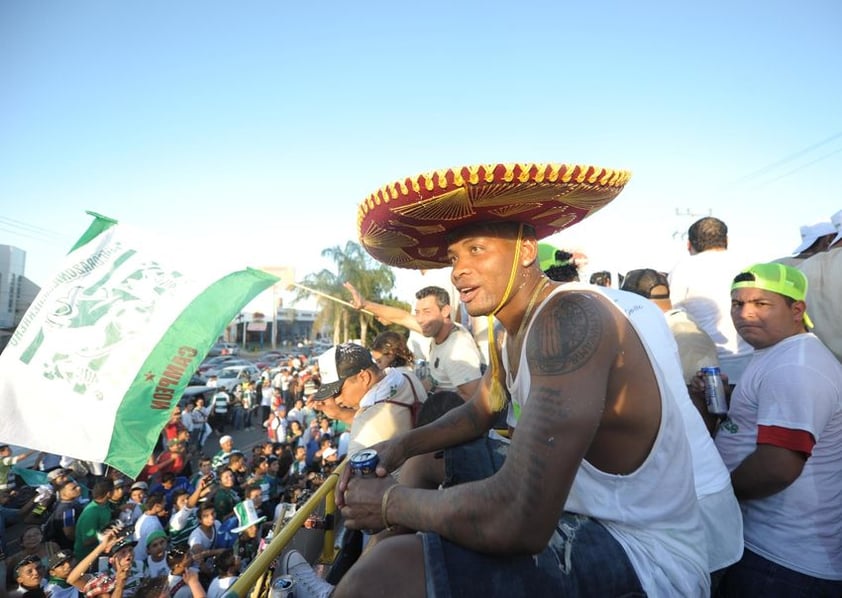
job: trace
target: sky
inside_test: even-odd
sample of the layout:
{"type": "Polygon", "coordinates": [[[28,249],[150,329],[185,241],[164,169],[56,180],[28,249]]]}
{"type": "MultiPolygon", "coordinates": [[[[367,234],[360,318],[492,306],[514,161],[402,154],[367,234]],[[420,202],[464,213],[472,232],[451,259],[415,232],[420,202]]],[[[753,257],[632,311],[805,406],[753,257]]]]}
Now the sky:
{"type": "MultiPolygon", "coordinates": [[[[26,276],[43,285],[90,221],[89,209],[158,235],[186,240],[201,261],[232,257],[246,266],[294,266],[297,280],[330,265],[321,250],[358,240],[356,217],[359,202],[388,182],[434,169],[493,162],[566,162],[631,170],[633,178],[617,199],[587,220],[547,240],[559,247],[584,251],[590,260],[587,271],[654,267],[666,271],[686,253],[684,235],[692,221],[711,214],[728,223],[732,248],[754,262],[788,254],[800,243],[799,226],[826,220],[842,207],[838,173],[842,170],[842,70],[842,5],[836,1],[770,2],[529,1],[327,2],[111,1],[43,2],[3,0],[0,13],[0,241],[27,251],[26,276]]],[[[420,280],[416,272],[398,271],[398,295],[409,301],[420,280]]]]}

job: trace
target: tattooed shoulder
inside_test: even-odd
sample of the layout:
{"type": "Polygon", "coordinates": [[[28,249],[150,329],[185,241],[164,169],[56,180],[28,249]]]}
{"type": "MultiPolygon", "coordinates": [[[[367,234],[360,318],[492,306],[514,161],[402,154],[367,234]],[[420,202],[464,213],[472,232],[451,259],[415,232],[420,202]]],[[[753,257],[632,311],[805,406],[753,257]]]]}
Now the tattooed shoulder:
{"type": "Polygon", "coordinates": [[[604,329],[604,311],[597,298],[592,295],[572,292],[559,294],[552,298],[539,314],[532,326],[527,341],[527,355],[532,371],[539,375],[557,375],[571,373],[586,364],[597,351],[604,329]]]}

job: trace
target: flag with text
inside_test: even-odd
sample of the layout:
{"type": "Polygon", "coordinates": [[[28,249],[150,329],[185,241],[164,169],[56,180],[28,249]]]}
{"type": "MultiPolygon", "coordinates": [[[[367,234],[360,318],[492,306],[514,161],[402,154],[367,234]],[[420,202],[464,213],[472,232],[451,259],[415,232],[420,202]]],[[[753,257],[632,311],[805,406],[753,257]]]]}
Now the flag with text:
{"type": "Polygon", "coordinates": [[[276,276],[249,268],[233,271],[210,267],[192,251],[93,213],[94,221],[67,256],[62,267],[36,297],[0,357],[0,441],[112,466],[134,478],[141,471],[192,374],[220,333],[250,300],[279,280],[276,276]]]}

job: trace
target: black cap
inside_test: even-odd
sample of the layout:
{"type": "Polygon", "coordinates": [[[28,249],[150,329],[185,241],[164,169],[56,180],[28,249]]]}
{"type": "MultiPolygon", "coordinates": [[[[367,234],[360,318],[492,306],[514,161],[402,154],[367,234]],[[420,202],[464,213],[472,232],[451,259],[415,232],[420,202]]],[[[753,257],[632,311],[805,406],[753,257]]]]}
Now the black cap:
{"type": "Polygon", "coordinates": [[[108,555],[113,556],[122,549],[128,547],[134,547],[138,542],[134,539],[132,535],[126,535],[115,542],[109,551],[108,555]]]}
{"type": "Polygon", "coordinates": [[[632,270],[627,273],[622,283],[621,290],[634,293],[649,299],[669,299],[669,284],[666,275],[653,269],[646,268],[632,270]],[[663,293],[652,294],[652,290],[660,286],[665,287],[667,292],[663,293]]]}
{"type": "Polygon", "coordinates": [[[71,560],[74,558],[74,554],[72,550],[64,549],[57,552],[50,557],[48,563],[48,571],[56,568],[62,564],[71,560]]]}
{"type": "Polygon", "coordinates": [[[322,400],[336,395],[340,392],[345,380],[358,373],[375,365],[369,350],[355,343],[343,343],[332,347],[319,356],[318,360],[321,385],[313,396],[313,400],[322,400]]]}

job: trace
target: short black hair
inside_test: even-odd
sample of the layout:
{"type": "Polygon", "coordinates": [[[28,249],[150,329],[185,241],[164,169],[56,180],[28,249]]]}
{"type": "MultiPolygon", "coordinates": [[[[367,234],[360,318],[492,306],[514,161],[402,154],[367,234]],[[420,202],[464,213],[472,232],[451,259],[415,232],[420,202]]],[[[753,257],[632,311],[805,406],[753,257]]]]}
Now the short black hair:
{"type": "Polygon", "coordinates": [[[728,243],[728,227],[724,222],[714,217],[706,217],[698,220],[691,225],[688,230],[688,240],[693,250],[698,253],[712,249],[727,249],[728,243]]]}
{"type": "Polygon", "coordinates": [[[232,570],[235,563],[235,554],[231,548],[226,549],[214,558],[214,564],[217,572],[221,574],[230,572],[232,570]]]}
{"type": "Polygon", "coordinates": [[[620,288],[625,291],[632,292],[648,299],[665,299],[669,298],[669,285],[667,277],[664,273],[658,271],[650,268],[632,270],[627,273],[620,288]],[[652,290],[658,286],[666,287],[666,295],[653,295],[652,290]]]}
{"type": "Polygon", "coordinates": [[[558,249],[554,255],[554,264],[545,269],[545,273],[549,279],[558,282],[564,282],[579,281],[578,267],[575,262],[573,254],[564,250],[558,249]]]}
{"type": "Polygon", "coordinates": [[[440,309],[447,305],[450,305],[450,295],[445,289],[437,286],[427,286],[416,292],[415,296],[417,300],[423,299],[430,296],[434,296],[436,300],[436,304],[440,309]]]}
{"type": "Polygon", "coordinates": [[[610,287],[611,283],[611,273],[608,271],[600,271],[592,274],[590,278],[590,284],[592,284],[606,287],[610,287]]]}
{"type": "Polygon", "coordinates": [[[189,545],[186,543],[178,543],[169,548],[166,556],[167,564],[171,568],[180,563],[181,563],[184,558],[190,551],[189,545]]]}
{"type": "Polygon", "coordinates": [[[112,479],[108,478],[103,478],[95,482],[91,492],[92,498],[96,500],[106,498],[109,493],[113,491],[114,487],[114,483],[112,479]]]}
{"type": "Polygon", "coordinates": [[[158,505],[166,505],[166,499],[164,494],[159,492],[155,492],[148,496],[145,502],[145,510],[148,510],[152,507],[158,505]]]}

